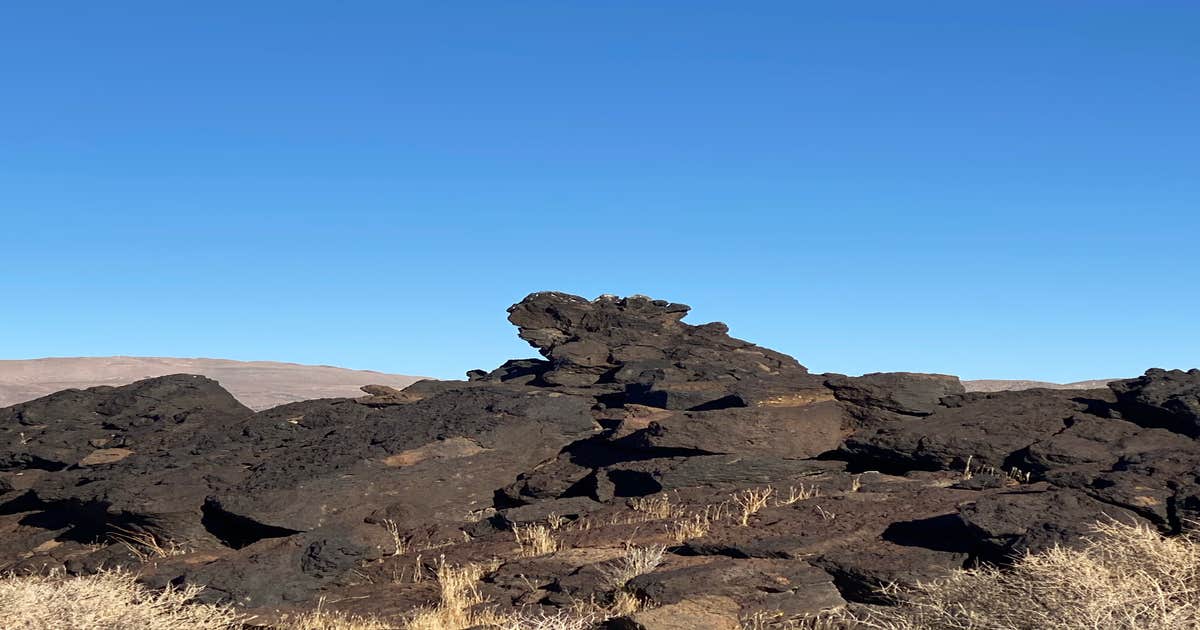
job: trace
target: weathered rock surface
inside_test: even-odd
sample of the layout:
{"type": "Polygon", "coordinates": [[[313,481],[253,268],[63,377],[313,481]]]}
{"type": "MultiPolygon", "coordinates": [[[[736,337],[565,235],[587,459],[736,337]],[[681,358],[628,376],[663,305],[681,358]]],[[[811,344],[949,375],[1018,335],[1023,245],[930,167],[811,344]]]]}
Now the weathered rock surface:
{"type": "Polygon", "coordinates": [[[945,396],[966,393],[958,377],[936,374],[900,373],[871,373],[856,378],[834,375],[826,379],[825,384],[833,390],[838,400],[865,407],[872,407],[907,415],[924,416],[934,413],[941,405],[941,401],[945,396]]]}
{"type": "Polygon", "coordinates": [[[848,457],[892,468],[936,470],[965,469],[969,457],[977,467],[990,466],[998,468],[1011,465],[1008,458],[1020,451],[1063,430],[1089,409],[1093,401],[1076,391],[1030,390],[1030,391],[963,394],[942,399],[941,407],[919,418],[895,419],[862,429],[847,439],[844,448],[848,457]]]}
{"type": "Polygon", "coordinates": [[[510,309],[510,319],[544,358],[512,360],[489,372],[473,370],[465,381],[421,381],[406,387],[364,386],[362,396],[295,402],[254,413],[206,377],[173,375],[117,387],[70,390],[0,410],[0,570],[90,572],[117,565],[135,566],[148,585],[205,584],[207,600],[234,602],[266,621],[324,599],[340,611],[397,619],[414,607],[437,603],[436,568],[493,559],[477,588],[498,607],[552,612],[585,601],[603,607],[630,593],[647,607],[608,621],[608,628],[737,628],[747,615],[798,616],[852,603],[886,604],[881,585],[932,579],[956,569],[1079,540],[1099,518],[1149,522],[1168,534],[1188,530],[1200,515],[1200,372],[1154,370],[1108,389],[966,393],[956,377],[913,373],[811,374],[791,357],[730,337],[724,324],[686,325],[687,306],[643,297],[586,299],[559,293],[535,293],[510,309]],[[630,553],[661,549],[662,557],[615,582],[614,575],[630,553]],[[553,543],[535,548],[532,531],[553,543]]]}
{"type": "Polygon", "coordinates": [[[1200,368],[1187,371],[1152,369],[1139,378],[1111,383],[1109,387],[1116,393],[1121,407],[1136,422],[1145,426],[1160,426],[1193,437],[1200,437],[1200,368]]]}
{"type": "MultiPolygon", "coordinates": [[[[526,370],[537,370],[537,382],[554,386],[580,387],[606,384],[623,389],[626,401],[669,409],[743,406],[796,390],[788,384],[794,381],[819,386],[819,380],[807,377],[807,370],[792,357],[728,336],[728,328],[721,322],[695,326],[679,321],[691,310],[689,306],[638,296],[623,298],[604,296],[592,301],[563,293],[545,292],[532,294],[509,310],[509,320],[519,328],[519,335],[547,357],[545,366],[525,365],[526,370]]],[[[492,378],[511,378],[514,366],[508,365],[492,378]]]]}

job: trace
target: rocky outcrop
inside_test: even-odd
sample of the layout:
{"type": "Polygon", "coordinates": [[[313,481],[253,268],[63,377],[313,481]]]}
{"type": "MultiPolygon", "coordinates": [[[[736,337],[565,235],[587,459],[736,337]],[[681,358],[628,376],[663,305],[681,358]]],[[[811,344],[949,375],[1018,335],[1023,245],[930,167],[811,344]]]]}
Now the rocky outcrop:
{"type": "Polygon", "coordinates": [[[207,378],[177,374],[118,387],[70,390],[0,410],[0,572],[60,569],[81,574],[117,565],[134,566],[149,585],[204,584],[207,600],[235,602],[268,623],[281,613],[327,601],[347,612],[397,618],[413,607],[436,603],[435,568],[495,558],[477,588],[496,606],[551,613],[585,601],[602,607],[629,593],[650,607],[608,620],[609,628],[738,627],[747,615],[796,616],[844,605],[887,605],[881,585],[933,579],[950,571],[1079,540],[1099,518],[1149,523],[1168,533],[1186,531],[1200,514],[1199,373],[1155,370],[1109,389],[967,393],[953,376],[909,373],[813,374],[790,357],[729,336],[724,324],[687,325],[687,306],[643,297],[586,299],[559,293],[536,293],[510,308],[510,319],[544,358],[512,360],[491,371],[473,370],[464,381],[421,381],[406,387],[364,386],[362,396],[296,402],[253,413],[207,378]],[[614,582],[637,551],[655,557],[614,582]]]}
{"type": "Polygon", "coordinates": [[[1160,426],[1191,437],[1200,437],[1200,369],[1193,369],[1186,372],[1179,370],[1150,369],[1142,377],[1108,384],[1117,396],[1122,410],[1136,422],[1145,426],[1160,426]]]}
{"type": "MultiPolygon", "coordinates": [[[[625,395],[608,399],[671,409],[699,409],[744,406],[796,391],[798,383],[803,388],[820,387],[820,379],[807,378],[807,369],[791,357],[729,336],[727,326],[719,322],[695,326],[681,322],[691,307],[640,296],[625,298],[603,296],[591,301],[559,292],[534,293],[509,309],[509,320],[518,327],[519,335],[546,356],[545,364],[523,366],[537,372],[536,383],[570,387],[607,386],[625,395]]],[[[491,377],[505,379],[511,378],[515,366],[507,365],[491,377]]]]}

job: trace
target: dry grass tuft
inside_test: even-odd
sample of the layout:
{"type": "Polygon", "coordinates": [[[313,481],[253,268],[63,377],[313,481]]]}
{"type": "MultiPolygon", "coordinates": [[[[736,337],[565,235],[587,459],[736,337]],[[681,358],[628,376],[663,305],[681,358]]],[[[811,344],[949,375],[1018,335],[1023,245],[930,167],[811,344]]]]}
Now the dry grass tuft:
{"type": "Polygon", "coordinates": [[[699,512],[680,517],[667,525],[667,530],[675,544],[681,544],[687,540],[705,536],[710,532],[711,524],[709,510],[699,512]]]}
{"type": "Polygon", "coordinates": [[[811,499],[820,496],[820,490],[815,484],[807,487],[802,484],[799,487],[791,486],[787,496],[780,499],[776,502],[777,506],[791,505],[799,501],[811,499]]]}
{"type": "Polygon", "coordinates": [[[659,494],[646,497],[637,497],[630,500],[629,505],[635,511],[643,514],[646,520],[663,520],[673,518],[681,513],[683,507],[672,503],[670,496],[666,494],[659,494]]]}
{"type": "Polygon", "coordinates": [[[394,630],[395,626],[376,619],[356,616],[338,612],[325,610],[321,605],[314,611],[292,617],[284,616],[281,621],[285,624],[283,628],[287,630],[394,630]]]}
{"type": "Polygon", "coordinates": [[[599,620],[595,615],[578,615],[568,612],[548,613],[544,611],[532,614],[528,613],[517,614],[502,620],[495,627],[501,630],[591,630],[599,620]]]}
{"type": "Polygon", "coordinates": [[[523,557],[533,557],[551,554],[559,549],[559,541],[554,537],[553,531],[550,527],[538,524],[533,524],[525,526],[516,526],[513,531],[519,548],[519,554],[523,557]]]}
{"type": "Polygon", "coordinates": [[[91,630],[124,630],[134,628],[148,630],[227,630],[241,627],[241,617],[228,607],[197,604],[194,599],[204,589],[194,586],[156,591],[137,583],[135,575],[120,571],[111,571],[83,577],[65,577],[60,575],[8,577],[0,579],[0,618],[5,628],[32,630],[86,629],[91,630]]]}
{"type": "Polygon", "coordinates": [[[626,547],[624,555],[618,559],[601,567],[601,571],[608,586],[614,589],[621,589],[633,578],[648,573],[661,564],[666,547],[656,545],[645,547],[631,546],[626,547]]]}
{"type": "Polygon", "coordinates": [[[402,535],[398,524],[393,519],[385,519],[381,521],[381,525],[387,532],[392,540],[393,546],[391,556],[398,556],[406,554],[410,550],[411,537],[402,535]]]}
{"type": "Polygon", "coordinates": [[[435,570],[440,589],[440,601],[437,606],[418,610],[408,621],[404,627],[408,630],[456,630],[473,626],[493,624],[499,620],[491,611],[474,609],[485,602],[478,589],[479,580],[488,571],[484,566],[473,564],[457,567],[446,564],[443,559],[435,570]]]}
{"type": "Polygon", "coordinates": [[[490,607],[478,588],[480,579],[490,570],[494,569],[475,564],[458,567],[447,565],[444,561],[437,567],[437,577],[441,592],[440,603],[436,606],[419,610],[403,625],[404,630],[463,630],[474,627],[487,627],[499,630],[584,630],[593,626],[599,620],[593,615],[567,611],[556,613],[501,613],[490,607]]]}
{"type": "Polygon", "coordinates": [[[157,559],[161,559],[190,553],[191,549],[171,541],[161,541],[153,534],[149,532],[119,529],[110,535],[111,538],[125,547],[142,563],[157,559]]]}
{"type": "Polygon", "coordinates": [[[571,522],[570,520],[553,512],[551,512],[547,518],[547,526],[553,531],[557,531],[562,529],[571,522]]]}
{"type": "Polygon", "coordinates": [[[843,613],[834,612],[817,614],[804,619],[789,619],[785,613],[778,611],[759,611],[741,619],[740,630],[848,630],[856,626],[846,624],[852,624],[853,620],[843,613]]]}
{"type": "Polygon", "coordinates": [[[768,506],[773,490],[771,487],[748,489],[734,494],[732,497],[733,502],[740,508],[740,514],[737,520],[741,526],[748,526],[750,517],[768,506]]]}

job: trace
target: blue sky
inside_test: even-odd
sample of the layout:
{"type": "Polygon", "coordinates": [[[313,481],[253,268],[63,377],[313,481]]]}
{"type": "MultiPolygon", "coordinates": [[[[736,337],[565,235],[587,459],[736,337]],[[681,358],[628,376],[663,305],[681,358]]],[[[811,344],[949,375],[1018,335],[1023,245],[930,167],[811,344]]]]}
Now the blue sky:
{"type": "Polygon", "coordinates": [[[505,320],[505,308],[533,290],[652,295],[694,305],[688,322],[726,321],[735,335],[792,354],[815,371],[937,371],[977,378],[1081,379],[1137,374],[1146,368],[1200,365],[1200,217],[1200,4],[1189,2],[507,2],[292,2],[9,2],[0,15],[0,358],[126,354],[280,360],[449,377],[532,353],[505,320]]]}

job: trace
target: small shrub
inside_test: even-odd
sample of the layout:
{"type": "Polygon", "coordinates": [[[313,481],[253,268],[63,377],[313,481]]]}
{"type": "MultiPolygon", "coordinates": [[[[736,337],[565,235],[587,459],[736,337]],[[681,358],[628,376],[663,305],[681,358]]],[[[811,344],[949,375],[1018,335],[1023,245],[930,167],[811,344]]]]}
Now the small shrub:
{"type": "Polygon", "coordinates": [[[630,500],[630,507],[635,511],[644,514],[646,519],[653,520],[662,520],[671,518],[679,514],[681,508],[671,503],[670,495],[662,494],[646,497],[637,497],[630,500]]]}
{"type": "Polygon", "coordinates": [[[686,516],[681,516],[667,526],[667,531],[671,536],[675,543],[680,544],[687,540],[706,536],[712,528],[707,509],[705,512],[693,513],[686,516]]]}
{"type": "Polygon", "coordinates": [[[638,576],[648,573],[661,564],[666,547],[656,545],[646,547],[628,546],[623,556],[616,560],[603,566],[601,570],[609,587],[615,589],[623,588],[629,581],[638,576]]]}
{"type": "Polygon", "coordinates": [[[411,538],[402,535],[398,525],[394,520],[388,519],[384,519],[381,523],[382,527],[386,530],[393,542],[392,556],[396,556],[403,555],[408,552],[411,538]]]}
{"type": "Polygon", "coordinates": [[[756,489],[748,489],[734,494],[732,498],[733,502],[740,508],[740,513],[738,521],[741,526],[748,526],[750,517],[767,506],[774,490],[770,487],[756,489]]]}
{"type": "Polygon", "coordinates": [[[820,490],[816,485],[806,487],[802,484],[798,487],[790,486],[788,495],[780,499],[776,504],[778,506],[791,505],[799,501],[810,499],[820,496],[820,490]]]}
{"type": "Polygon", "coordinates": [[[109,536],[128,549],[140,562],[145,563],[155,559],[161,559],[190,553],[191,549],[171,541],[161,541],[153,534],[148,532],[119,529],[109,536]]]}
{"type": "Polygon", "coordinates": [[[519,554],[524,557],[532,557],[550,554],[558,550],[559,546],[558,540],[554,538],[552,530],[548,526],[537,524],[532,524],[525,526],[518,526],[513,529],[519,549],[519,554]]]}

